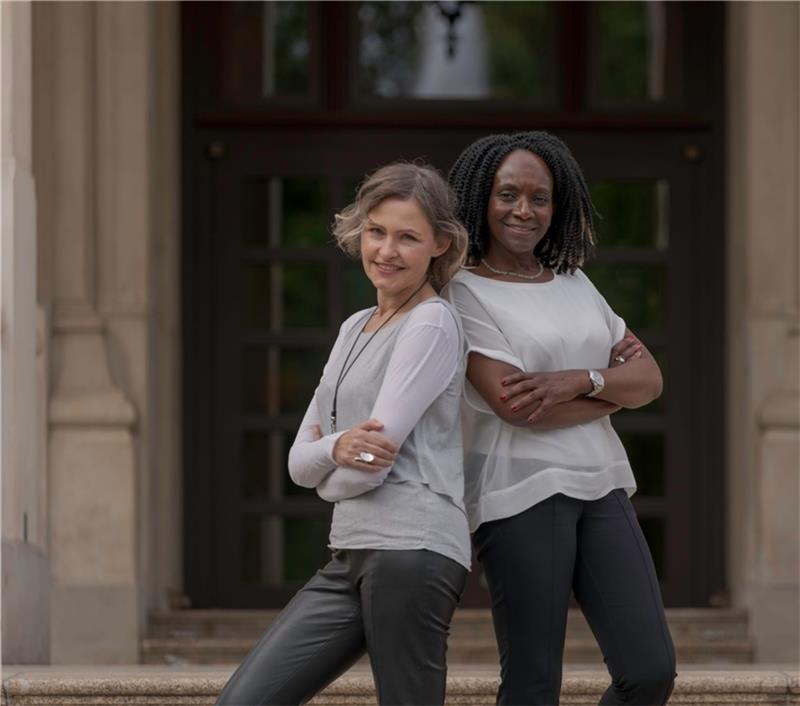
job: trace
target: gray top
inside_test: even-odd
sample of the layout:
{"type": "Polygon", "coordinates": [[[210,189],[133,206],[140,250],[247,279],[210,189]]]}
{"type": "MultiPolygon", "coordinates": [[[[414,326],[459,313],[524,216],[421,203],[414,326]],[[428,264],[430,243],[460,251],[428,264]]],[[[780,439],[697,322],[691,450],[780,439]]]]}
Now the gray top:
{"type": "Polygon", "coordinates": [[[358,352],[372,334],[358,333],[372,310],[359,311],[343,323],[317,389],[290,452],[289,469],[294,482],[307,487],[315,487],[322,498],[335,502],[329,545],[336,548],[427,549],[444,555],[470,568],[469,532],[463,501],[463,484],[460,399],[464,375],[464,340],[459,321],[450,304],[437,297],[426,300],[379,331],[345,377],[339,389],[337,407],[337,433],[330,432],[330,414],[335,384],[348,352],[357,336],[354,353],[358,352]],[[335,466],[331,453],[336,439],[349,428],[372,417],[384,423],[383,434],[401,446],[393,466],[379,473],[335,466]],[[313,432],[314,425],[319,425],[323,438],[317,439],[313,432]]]}

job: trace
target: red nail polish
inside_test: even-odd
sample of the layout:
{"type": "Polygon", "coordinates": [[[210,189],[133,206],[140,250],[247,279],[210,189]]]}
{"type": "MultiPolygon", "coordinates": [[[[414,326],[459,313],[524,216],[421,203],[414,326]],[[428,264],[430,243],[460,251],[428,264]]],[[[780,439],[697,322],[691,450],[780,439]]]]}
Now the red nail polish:
{"type": "Polygon", "coordinates": [[[508,395],[504,394],[500,396],[500,400],[505,401],[507,400],[507,396],[508,395]]]}
{"type": "Polygon", "coordinates": [[[517,411],[517,406],[513,406],[511,407],[512,411],[517,411]]]}

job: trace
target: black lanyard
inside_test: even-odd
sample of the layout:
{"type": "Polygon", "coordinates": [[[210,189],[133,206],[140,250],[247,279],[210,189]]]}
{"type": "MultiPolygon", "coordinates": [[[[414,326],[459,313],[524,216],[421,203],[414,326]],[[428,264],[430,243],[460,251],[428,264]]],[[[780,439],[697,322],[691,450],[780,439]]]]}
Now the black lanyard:
{"type": "Polygon", "coordinates": [[[337,401],[339,388],[342,382],[362,353],[384,326],[424,287],[428,280],[426,279],[383,323],[375,330],[364,345],[358,352],[348,367],[348,362],[354,350],[360,336],[376,311],[377,307],[367,318],[361,329],[354,339],[353,343],[347,355],[335,385],[330,417],[331,433],[336,432],[337,410],[337,401]]]}

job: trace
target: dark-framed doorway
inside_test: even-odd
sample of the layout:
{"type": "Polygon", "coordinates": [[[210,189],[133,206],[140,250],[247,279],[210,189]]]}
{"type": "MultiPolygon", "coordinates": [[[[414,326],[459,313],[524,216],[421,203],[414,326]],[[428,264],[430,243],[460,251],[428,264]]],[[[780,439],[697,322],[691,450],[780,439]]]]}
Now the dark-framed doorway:
{"type": "MultiPolygon", "coordinates": [[[[400,158],[423,158],[445,171],[465,144],[487,132],[535,127],[551,130],[567,141],[585,170],[602,215],[600,257],[587,271],[610,301],[662,360],[667,392],[656,405],[615,415],[614,423],[629,450],[641,488],[634,501],[655,557],[667,605],[707,605],[723,587],[723,355],[722,108],[722,4],[666,3],[662,17],[661,99],[606,96],[596,63],[603,15],[589,3],[553,3],[539,19],[552,33],[546,59],[559,66],[555,80],[524,74],[520,80],[540,81],[541,91],[532,97],[492,95],[479,99],[383,95],[352,49],[366,30],[358,8],[372,3],[311,3],[278,19],[270,3],[188,3],[182,6],[183,108],[183,267],[185,562],[187,591],[195,607],[280,607],[324,559],[329,507],[315,496],[293,488],[286,475],[285,456],[342,318],[370,302],[358,269],[334,249],[326,232],[333,212],[347,203],[360,176],[379,165],[400,158]],[[263,58],[273,27],[305,27],[307,77],[290,61],[285,73],[273,69],[281,52],[263,58]]],[[[487,605],[475,570],[465,604],[487,605]]]]}

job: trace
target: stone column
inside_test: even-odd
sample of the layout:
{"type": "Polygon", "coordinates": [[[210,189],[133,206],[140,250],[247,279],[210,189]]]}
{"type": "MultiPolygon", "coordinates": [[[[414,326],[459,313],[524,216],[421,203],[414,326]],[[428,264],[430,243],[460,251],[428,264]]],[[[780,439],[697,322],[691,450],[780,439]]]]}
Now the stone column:
{"type": "Polygon", "coordinates": [[[735,604],[748,607],[757,660],[796,662],[800,659],[800,585],[800,529],[798,525],[798,451],[800,447],[798,377],[798,297],[800,210],[800,54],[800,6],[795,3],[765,3],[746,2],[728,4],[728,137],[729,179],[728,188],[729,358],[728,401],[729,473],[728,498],[730,579],[735,604]]]}
{"type": "Polygon", "coordinates": [[[0,293],[1,346],[0,351],[0,427],[2,490],[2,662],[7,663],[42,663],[49,658],[48,588],[49,572],[47,553],[46,476],[41,444],[45,432],[41,401],[44,394],[44,327],[39,325],[36,301],[36,188],[33,176],[32,147],[31,5],[27,3],[1,3],[0,8],[0,45],[2,53],[2,155],[0,247],[2,274],[0,293]]]}
{"type": "MultiPolygon", "coordinates": [[[[98,18],[105,4],[79,3],[50,3],[34,6],[36,25],[36,66],[37,108],[36,173],[41,176],[41,237],[46,253],[40,261],[43,282],[40,293],[51,312],[52,352],[48,457],[51,572],[51,659],[53,663],[138,662],[139,625],[135,455],[134,433],[137,417],[133,404],[118,382],[120,371],[113,369],[108,325],[102,310],[104,281],[101,258],[107,253],[109,214],[116,206],[101,162],[108,148],[99,109],[111,110],[98,87],[98,74],[107,68],[99,64],[98,18]]],[[[124,272],[119,272],[122,286],[138,268],[135,254],[124,272]]]]}

